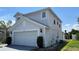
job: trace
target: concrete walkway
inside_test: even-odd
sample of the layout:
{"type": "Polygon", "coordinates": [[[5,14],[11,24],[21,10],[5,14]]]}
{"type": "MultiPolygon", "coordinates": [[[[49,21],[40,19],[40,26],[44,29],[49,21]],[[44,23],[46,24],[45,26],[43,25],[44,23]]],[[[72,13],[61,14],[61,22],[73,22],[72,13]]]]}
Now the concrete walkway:
{"type": "Polygon", "coordinates": [[[0,51],[30,51],[36,47],[23,46],[17,45],[11,45],[9,46],[8,46],[0,48],[0,51]]]}

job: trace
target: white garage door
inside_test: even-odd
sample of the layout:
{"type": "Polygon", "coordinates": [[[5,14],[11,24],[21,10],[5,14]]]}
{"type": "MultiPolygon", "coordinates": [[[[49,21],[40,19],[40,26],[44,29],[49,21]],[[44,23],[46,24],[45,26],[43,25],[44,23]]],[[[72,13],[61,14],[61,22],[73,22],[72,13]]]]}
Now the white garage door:
{"type": "Polygon", "coordinates": [[[25,31],[23,32],[14,32],[14,44],[19,45],[34,46],[36,47],[37,45],[36,40],[37,42],[37,31],[25,31]]]}

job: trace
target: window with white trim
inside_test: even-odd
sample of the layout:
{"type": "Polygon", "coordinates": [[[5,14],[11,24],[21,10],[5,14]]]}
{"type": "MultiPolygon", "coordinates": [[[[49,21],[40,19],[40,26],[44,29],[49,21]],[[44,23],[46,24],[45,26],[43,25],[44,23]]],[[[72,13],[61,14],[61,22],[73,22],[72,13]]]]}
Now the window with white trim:
{"type": "Polygon", "coordinates": [[[46,16],[46,12],[42,12],[42,18],[45,18],[46,16]]]}
{"type": "Polygon", "coordinates": [[[59,25],[59,29],[61,27],[60,23],[59,25]]]}
{"type": "Polygon", "coordinates": [[[54,25],[56,23],[54,18],[54,25]]]}

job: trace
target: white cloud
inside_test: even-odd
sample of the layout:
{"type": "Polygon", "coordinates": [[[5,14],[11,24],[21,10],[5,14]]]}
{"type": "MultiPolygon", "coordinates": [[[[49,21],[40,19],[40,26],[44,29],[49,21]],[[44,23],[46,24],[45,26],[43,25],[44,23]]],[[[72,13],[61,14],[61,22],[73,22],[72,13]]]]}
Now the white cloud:
{"type": "Polygon", "coordinates": [[[75,24],[71,27],[74,29],[79,30],[79,24],[75,24]]]}
{"type": "Polygon", "coordinates": [[[15,22],[14,19],[13,21],[12,19],[12,26],[15,22]]]}
{"type": "Polygon", "coordinates": [[[9,20],[11,20],[13,25],[15,22],[15,18],[14,20],[13,14],[7,14],[9,15],[2,16],[1,15],[0,20],[2,20],[6,22],[9,20]]]}
{"type": "Polygon", "coordinates": [[[73,29],[78,30],[79,30],[79,24],[74,24],[72,25],[70,24],[66,24],[62,26],[63,33],[66,29],[68,33],[69,32],[73,29]]]}
{"type": "Polygon", "coordinates": [[[67,27],[71,25],[69,24],[65,24],[66,25],[63,25],[67,27]]]}
{"type": "Polygon", "coordinates": [[[67,30],[67,32],[71,31],[72,27],[70,24],[66,24],[62,26],[62,30],[64,31],[67,30]]]}

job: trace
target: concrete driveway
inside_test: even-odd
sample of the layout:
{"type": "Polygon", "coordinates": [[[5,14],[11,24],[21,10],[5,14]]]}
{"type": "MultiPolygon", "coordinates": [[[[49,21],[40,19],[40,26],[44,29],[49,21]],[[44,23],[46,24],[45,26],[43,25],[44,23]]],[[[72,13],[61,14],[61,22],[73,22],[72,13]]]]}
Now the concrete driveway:
{"type": "Polygon", "coordinates": [[[0,51],[30,51],[36,47],[25,46],[15,45],[10,45],[2,48],[0,48],[0,51]]]}

